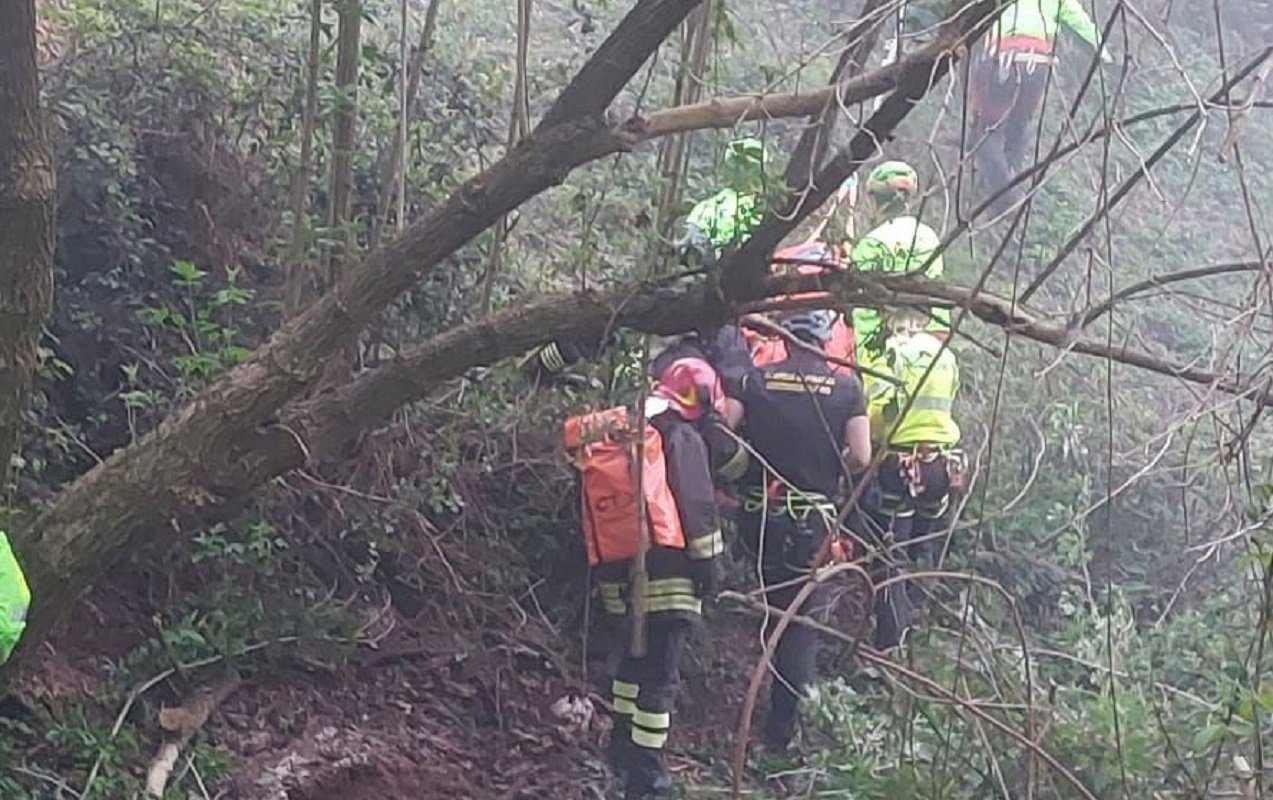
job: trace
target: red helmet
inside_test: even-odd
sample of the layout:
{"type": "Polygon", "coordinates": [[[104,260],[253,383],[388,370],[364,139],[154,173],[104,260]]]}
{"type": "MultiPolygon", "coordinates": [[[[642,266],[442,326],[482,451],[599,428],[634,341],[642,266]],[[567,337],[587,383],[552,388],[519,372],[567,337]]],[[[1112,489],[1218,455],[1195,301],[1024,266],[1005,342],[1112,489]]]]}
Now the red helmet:
{"type": "Polygon", "coordinates": [[[723,411],[725,396],[719,376],[709,363],[701,358],[689,357],[678,359],[671,363],[658,378],[653,394],[668,400],[685,421],[694,421],[700,418],[707,406],[719,413],[723,411]]]}

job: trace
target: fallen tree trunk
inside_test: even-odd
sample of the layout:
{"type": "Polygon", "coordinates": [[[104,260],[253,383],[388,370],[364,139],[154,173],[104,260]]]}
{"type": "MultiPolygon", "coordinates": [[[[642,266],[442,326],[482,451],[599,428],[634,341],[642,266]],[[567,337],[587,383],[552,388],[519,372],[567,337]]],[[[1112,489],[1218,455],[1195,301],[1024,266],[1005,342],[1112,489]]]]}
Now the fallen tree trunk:
{"type": "MultiPolygon", "coordinates": [[[[180,534],[191,525],[220,517],[233,502],[263,483],[382,419],[391,411],[477,364],[488,363],[573,331],[597,329],[614,322],[662,333],[688,329],[723,309],[714,286],[684,291],[679,303],[666,305],[665,290],[627,288],[585,302],[577,297],[553,298],[442,334],[413,351],[411,356],[283,412],[285,405],[315,385],[329,357],[379,311],[443,259],[522,202],[562,180],[574,167],[647,139],[647,119],[634,118],[615,130],[602,117],[606,106],[651,53],[697,4],[691,0],[641,0],[577,75],[532,134],[497,164],[469,181],[432,215],[349,270],[341,283],[292,320],[267,343],[135,445],[116,454],[72,484],[37,522],[23,552],[35,598],[21,653],[29,653],[98,577],[146,538],[167,530],[180,534]]],[[[871,137],[886,137],[932,84],[934,64],[950,57],[931,49],[893,70],[901,87],[868,125],[871,137]]],[[[895,81],[863,76],[860,92],[878,92],[895,81]]],[[[819,204],[802,203],[787,224],[794,226],[819,204]]],[[[983,0],[971,8],[988,17],[998,0],[983,0]]],[[[967,8],[956,22],[967,25],[967,8]]]]}
{"type": "Polygon", "coordinates": [[[85,589],[145,537],[167,530],[180,531],[182,518],[230,499],[218,493],[227,455],[274,422],[282,405],[316,386],[329,359],[381,310],[441,261],[521,203],[561,181],[577,166],[623,147],[602,116],[608,104],[670,32],[678,26],[699,0],[639,0],[568,86],[532,135],[495,165],[466,182],[433,214],[349,269],[341,282],[282,327],[268,342],[188,404],[175,411],[137,444],[118,452],[68,487],[19,544],[35,597],[24,641],[16,660],[36,646],[85,589]]]}

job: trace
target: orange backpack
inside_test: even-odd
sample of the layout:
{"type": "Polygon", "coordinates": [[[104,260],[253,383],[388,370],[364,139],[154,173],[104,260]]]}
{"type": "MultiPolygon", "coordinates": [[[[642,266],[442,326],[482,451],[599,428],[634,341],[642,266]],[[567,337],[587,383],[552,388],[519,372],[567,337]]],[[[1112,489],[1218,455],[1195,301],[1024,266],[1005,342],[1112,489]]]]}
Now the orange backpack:
{"type": "MultiPolygon", "coordinates": [[[[641,533],[636,500],[632,454],[637,432],[629,426],[627,408],[619,407],[572,417],[565,422],[563,432],[564,445],[582,476],[581,505],[584,543],[590,565],[623,561],[636,556],[641,533]]],[[[669,485],[661,435],[651,424],[644,425],[642,484],[651,544],[684,550],[686,544],[675,500],[669,485]]]]}

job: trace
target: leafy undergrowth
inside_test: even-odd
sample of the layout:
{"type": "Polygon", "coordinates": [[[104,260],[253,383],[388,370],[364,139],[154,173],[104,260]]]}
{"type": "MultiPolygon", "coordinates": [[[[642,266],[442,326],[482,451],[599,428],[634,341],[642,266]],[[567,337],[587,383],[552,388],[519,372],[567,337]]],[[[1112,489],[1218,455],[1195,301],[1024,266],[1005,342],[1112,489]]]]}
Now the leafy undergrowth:
{"type": "MultiPolygon", "coordinates": [[[[569,473],[554,458],[551,418],[562,410],[545,406],[535,418],[498,423],[490,393],[460,392],[447,410],[367,438],[335,471],[294,475],[235,523],[205,530],[180,547],[145,551],[92,595],[28,673],[19,694],[24,705],[0,742],[0,797],[15,800],[78,795],[111,799],[139,797],[145,772],[162,740],[160,709],[180,705],[232,665],[244,680],[185,749],[170,781],[168,796],[284,800],[359,800],[363,798],[589,798],[619,796],[602,754],[609,723],[604,711],[606,635],[599,615],[583,613],[586,579],[570,514],[569,473]],[[553,707],[586,699],[592,719],[565,716],[553,707]]],[[[755,622],[719,606],[700,631],[687,662],[669,763],[693,796],[724,796],[728,750],[758,645],[755,622]]]]}
{"type": "MultiPolygon", "coordinates": [[[[215,713],[192,752],[194,768],[175,772],[176,797],[196,796],[200,781],[215,796],[248,800],[358,800],[376,798],[593,798],[619,796],[602,754],[609,724],[602,711],[602,681],[586,681],[580,660],[562,657],[580,644],[533,608],[524,608],[513,599],[458,593],[445,604],[432,605],[410,619],[394,609],[345,609],[367,620],[360,644],[351,646],[324,635],[298,641],[289,634],[278,644],[233,659],[246,681],[215,713]],[[562,700],[587,699],[594,713],[582,720],[553,709],[562,700]]],[[[163,657],[143,632],[155,624],[119,582],[83,611],[27,678],[21,695],[28,707],[6,752],[17,768],[1,781],[7,798],[50,797],[54,780],[80,791],[100,758],[92,794],[102,797],[132,797],[161,737],[156,712],[217,675],[221,663],[177,669],[134,699],[118,732],[110,733],[115,715],[139,687],[170,671],[162,663],[198,664],[216,656],[185,662],[183,639],[203,645],[204,624],[176,625],[159,637],[168,653],[163,657]],[[95,608],[112,608],[108,618],[94,617],[95,608]]],[[[717,608],[713,631],[702,630],[689,661],[669,763],[693,796],[724,796],[728,750],[756,645],[754,624],[717,608]]],[[[588,664],[594,678],[604,673],[600,657],[588,664]]],[[[473,577],[456,567],[459,581],[473,577]]]]}

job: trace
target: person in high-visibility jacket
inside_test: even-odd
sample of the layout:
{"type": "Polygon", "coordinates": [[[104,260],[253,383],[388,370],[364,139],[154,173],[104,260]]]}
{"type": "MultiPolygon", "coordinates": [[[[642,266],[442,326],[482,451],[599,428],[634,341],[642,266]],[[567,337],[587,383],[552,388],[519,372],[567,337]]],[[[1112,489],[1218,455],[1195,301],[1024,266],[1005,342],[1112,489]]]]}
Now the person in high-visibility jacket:
{"type": "MultiPolygon", "coordinates": [[[[722,167],[722,189],[695,205],[684,222],[681,235],[673,244],[681,263],[691,266],[714,264],[724,250],[742,244],[764,215],[765,168],[768,156],[761,139],[748,136],[733,140],[726,146],[722,167]]],[[[555,340],[536,349],[527,360],[527,366],[538,381],[544,382],[559,378],[575,363],[595,357],[615,342],[612,336],[602,341],[555,340]]]]}
{"type": "Polygon", "coordinates": [[[763,143],[755,137],[742,137],[729,142],[725,152],[723,166],[723,189],[694,205],[685,221],[682,234],[674,245],[682,261],[687,264],[713,264],[724,249],[742,244],[764,215],[764,186],[767,155],[763,143]]]}
{"type": "Polygon", "coordinates": [[[1034,129],[1033,120],[1042,106],[1051,68],[1055,62],[1054,47],[1061,27],[1067,27],[1092,48],[1100,50],[1102,63],[1112,61],[1109,52],[1100,48],[1099,31],[1079,0],[1017,0],[1002,11],[996,23],[973,52],[967,98],[973,122],[973,141],[978,165],[988,190],[996,191],[1025,166],[1034,129]]]}
{"type": "MultiPolygon", "coordinates": [[[[904,273],[924,269],[924,276],[935,279],[942,277],[944,265],[940,255],[933,257],[940,246],[940,239],[934,230],[911,213],[910,207],[918,192],[918,175],[911,166],[901,161],[886,161],[872,170],[866,183],[873,228],[854,243],[850,255],[851,267],[864,272],[904,273]]],[[[873,367],[883,353],[884,335],[881,313],[874,308],[853,308],[853,333],[858,363],[873,367]]],[[[929,329],[939,336],[944,336],[949,329],[950,315],[947,309],[933,309],[929,329]]]]}
{"type": "Polygon", "coordinates": [[[0,665],[7,661],[18,642],[25,628],[27,614],[31,601],[31,595],[22,570],[4,532],[0,530],[0,665]]]}
{"type": "MultiPolygon", "coordinates": [[[[884,542],[901,546],[905,551],[892,554],[895,559],[925,561],[932,545],[926,538],[939,531],[950,505],[952,478],[962,469],[962,454],[957,451],[961,433],[952,411],[959,386],[959,371],[956,355],[925,328],[926,315],[907,309],[892,314],[887,322],[890,332],[881,364],[898,382],[874,381],[867,401],[874,442],[887,450],[878,470],[876,499],[871,514],[883,535],[884,542]]],[[[898,644],[909,624],[910,610],[904,587],[898,586],[898,590],[877,596],[876,646],[884,649],[898,644]]]]}

